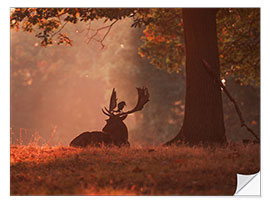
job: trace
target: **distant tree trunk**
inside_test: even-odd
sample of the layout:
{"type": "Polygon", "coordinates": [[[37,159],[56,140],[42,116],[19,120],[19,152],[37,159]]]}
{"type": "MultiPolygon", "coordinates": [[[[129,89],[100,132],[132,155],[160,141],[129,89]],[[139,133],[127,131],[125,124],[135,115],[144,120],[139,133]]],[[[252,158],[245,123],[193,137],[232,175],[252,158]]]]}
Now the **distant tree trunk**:
{"type": "Polygon", "coordinates": [[[205,59],[219,76],[220,70],[218,54],[217,36],[216,27],[216,15],[217,9],[208,9],[188,8],[183,10],[184,31],[186,52],[186,86],[185,109],[184,119],[182,128],[176,137],[165,144],[169,144],[175,143],[182,141],[192,144],[209,144],[216,143],[221,144],[226,143],[225,129],[224,124],[222,100],[220,87],[206,70],[203,65],[202,59],[205,59]]]}

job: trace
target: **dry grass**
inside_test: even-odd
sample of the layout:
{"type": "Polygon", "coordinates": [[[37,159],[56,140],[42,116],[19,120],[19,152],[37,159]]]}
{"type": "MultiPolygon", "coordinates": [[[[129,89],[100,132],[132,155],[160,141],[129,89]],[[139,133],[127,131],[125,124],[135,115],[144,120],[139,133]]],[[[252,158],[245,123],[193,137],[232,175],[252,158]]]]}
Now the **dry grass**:
{"type": "Polygon", "coordinates": [[[128,148],[93,148],[81,149],[61,146],[55,147],[19,146],[11,146],[11,195],[233,195],[236,188],[236,173],[249,174],[258,172],[260,167],[260,152],[259,145],[244,145],[231,146],[225,148],[218,148],[186,147],[188,146],[174,147],[139,148],[134,147],[128,148]]]}

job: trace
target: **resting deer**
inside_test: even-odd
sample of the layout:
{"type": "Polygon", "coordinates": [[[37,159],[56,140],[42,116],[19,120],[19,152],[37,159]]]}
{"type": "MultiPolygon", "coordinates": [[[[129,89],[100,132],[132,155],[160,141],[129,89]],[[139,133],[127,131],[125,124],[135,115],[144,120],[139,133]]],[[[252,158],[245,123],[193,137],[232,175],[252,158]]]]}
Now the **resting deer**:
{"type": "Polygon", "coordinates": [[[81,134],[75,138],[71,141],[70,146],[75,147],[99,146],[101,146],[102,144],[107,145],[125,146],[129,146],[128,137],[128,130],[126,126],[123,121],[129,114],[142,110],[144,106],[149,100],[149,94],[147,88],[137,88],[138,96],[138,101],[136,105],[132,110],[125,112],[119,110],[115,111],[117,104],[116,92],[114,88],[111,96],[109,110],[105,107],[102,110],[103,113],[109,117],[106,121],[106,124],[102,131],[85,132],[81,134]]]}

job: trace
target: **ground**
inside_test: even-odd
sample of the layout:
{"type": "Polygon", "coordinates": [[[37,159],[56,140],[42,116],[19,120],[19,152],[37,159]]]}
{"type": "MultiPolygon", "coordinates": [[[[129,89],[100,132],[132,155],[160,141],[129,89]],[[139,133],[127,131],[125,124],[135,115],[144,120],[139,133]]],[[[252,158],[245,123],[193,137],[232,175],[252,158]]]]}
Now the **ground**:
{"type": "Polygon", "coordinates": [[[247,174],[252,174],[258,172],[260,167],[260,146],[255,144],[243,145],[230,145],[226,147],[213,147],[209,148],[181,146],[161,147],[142,147],[120,148],[115,147],[87,148],[86,149],[58,146],[54,147],[45,146],[41,147],[37,146],[11,146],[10,153],[11,164],[10,167],[10,191],[11,195],[233,195],[236,189],[236,173],[247,174]]]}

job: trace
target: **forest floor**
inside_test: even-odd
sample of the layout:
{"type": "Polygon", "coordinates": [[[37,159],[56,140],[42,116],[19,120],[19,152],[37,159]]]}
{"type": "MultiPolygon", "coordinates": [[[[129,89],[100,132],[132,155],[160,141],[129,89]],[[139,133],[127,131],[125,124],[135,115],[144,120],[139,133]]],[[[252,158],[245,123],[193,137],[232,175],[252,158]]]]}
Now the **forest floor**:
{"type": "Polygon", "coordinates": [[[260,145],[231,145],[225,148],[218,147],[214,148],[193,147],[181,146],[146,148],[148,147],[114,148],[103,147],[101,148],[88,148],[84,149],[59,146],[53,147],[45,146],[41,147],[35,146],[11,146],[10,151],[10,191],[11,195],[234,195],[236,188],[236,173],[247,174],[252,174],[258,172],[260,167],[260,145]]]}

